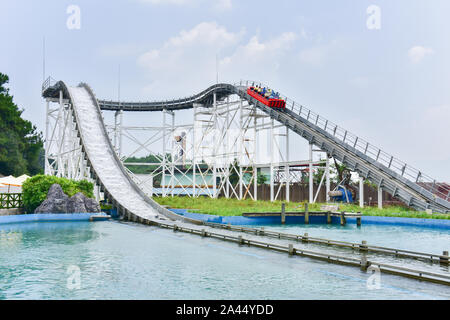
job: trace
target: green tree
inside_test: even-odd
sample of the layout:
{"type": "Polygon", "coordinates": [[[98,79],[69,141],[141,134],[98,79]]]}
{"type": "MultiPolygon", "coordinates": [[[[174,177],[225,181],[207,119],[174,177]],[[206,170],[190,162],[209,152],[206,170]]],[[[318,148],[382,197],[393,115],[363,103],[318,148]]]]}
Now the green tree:
{"type": "Polygon", "coordinates": [[[258,173],[257,176],[257,184],[260,185],[266,184],[266,183],[268,180],[267,176],[261,173],[258,173]]]}
{"type": "Polygon", "coordinates": [[[40,163],[39,158],[43,145],[41,133],[38,133],[36,128],[30,121],[24,120],[21,116],[24,110],[19,110],[18,106],[13,101],[13,97],[9,93],[9,89],[5,87],[9,81],[9,77],[0,72],[0,172],[5,175],[20,175],[25,173],[33,175],[42,172],[43,168],[40,163]]]}

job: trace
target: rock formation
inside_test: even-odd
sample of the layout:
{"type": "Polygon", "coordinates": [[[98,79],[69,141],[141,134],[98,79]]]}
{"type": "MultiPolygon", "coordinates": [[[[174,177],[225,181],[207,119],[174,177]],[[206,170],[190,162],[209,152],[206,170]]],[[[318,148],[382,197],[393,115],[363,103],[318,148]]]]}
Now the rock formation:
{"type": "Polygon", "coordinates": [[[96,213],[101,211],[98,203],[93,199],[88,198],[82,193],[78,193],[70,198],[65,194],[59,184],[53,184],[50,188],[47,195],[47,199],[43,201],[41,205],[37,209],[36,207],[35,213],[96,213]]]}

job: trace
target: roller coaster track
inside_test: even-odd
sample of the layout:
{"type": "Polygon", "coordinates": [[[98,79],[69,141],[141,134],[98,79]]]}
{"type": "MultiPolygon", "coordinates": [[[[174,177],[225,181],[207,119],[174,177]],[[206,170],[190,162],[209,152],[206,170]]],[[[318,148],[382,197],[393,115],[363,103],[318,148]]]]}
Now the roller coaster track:
{"type": "Polygon", "coordinates": [[[147,197],[128,175],[116,154],[108,137],[100,110],[147,111],[178,110],[193,108],[194,104],[212,105],[214,93],[218,100],[236,94],[301,136],[351,169],[411,207],[420,210],[430,209],[436,212],[450,213],[450,189],[416,169],[397,159],[313,112],[307,108],[283,96],[286,101],[286,109],[274,109],[268,107],[247,94],[247,86],[261,84],[247,81],[234,84],[216,84],[196,95],[182,99],[153,102],[124,102],[97,100],[89,86],[85,84],[75,87],[68,87],[61,81],[52,84],[49,79],[43,86],[43,96],[47,98],[58,98],[60,90],[71,103],[86,159],[92,168],[92,174],[107,196],[119,210],[136,215],[142,218],[151,218],[160,219],[165,216],[175,220],[180,218],[147,197]]]}

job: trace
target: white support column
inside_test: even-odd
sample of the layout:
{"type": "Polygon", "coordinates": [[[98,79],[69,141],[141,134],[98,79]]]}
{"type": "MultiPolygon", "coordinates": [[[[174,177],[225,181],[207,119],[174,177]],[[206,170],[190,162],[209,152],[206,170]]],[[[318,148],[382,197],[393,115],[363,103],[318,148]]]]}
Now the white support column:
{"type": "Polygon", "coordinates": [[[362,209],[364,206],[364,179],[361,175],[359,178],[359,205],[362,209]]]}
{"type": "Polygon", "coordinates": [[[172,139],[171,162],[171,196],[174,197],[175,181],[175,152],[174,154],[175,148],[173,144],[173,143],[175,128],[175,114],[172,110],[171,115],[172,115],[171,132],[170,138],[172,139]]]}
{"type": "Polygon", "coordinates": [[[311,142],[309,145],[309,203],[313,203],[313,162],[313,145],[311,142]]]}
{"type": "Polygon", "coordinates": [[[58,123],[59,129],[58,144],[57,142],[58,148],[58,155],[57,153],[58,161],[57,160],[58,165],[57,176],[60,177],[64,177],[64,168],[62,152],[62,146],[64,142],[64,137],[63,139],[64,133],[64,112],[63,97],[63,93],[60,89],[59,94],[59,106],[60,110],[58,114],[58,123]]]}
{"type": "Polygon", "coordinates": [[[150,182],[149,180],[150,186],[150,197],[153,197],[154,183],[153,176],[154,175],[150,176],[150,182]]]}
{"type": "Polygon", "coordinates": [[[243,200],[243,177],[242,162],[244,158],[243,154],[244,152],[244,143],[245,137],[244,139],[243,118],[243,102],[241,98],[240,105],[240,119],[239,128],[240,132],[239,137],[240,140],[239,151],[238,163],[239,167],[239,200],[243,200]]]}
{"type": "Polygon", "coordinates": [[[198,106],[195,102],[193,105],[193,113],[194,111],[193,120],[193,134],[192,149],[193,153],[192,158],[192,167],[193,175],[192,179],[193,185],[193,197],[196,197],[196,155],[197,151],[196,138],[196,133],[197,127],[196,129],[197,111],[197,106],[198,106]]]}
{"type": "Polygon", "coordinates": [[[114,148],[116,151],[117,153],[117,148],[118,142],[117,144],[118,138],[118,130],[117,123],[118,111],[115,111],[114,114],[114,129],[113,144],[114,148]]]}
{"type": "Polygon", "coordinates": [[[275,120],[271,119],[271,126],[270,133],[271,131],[270,138],[270,152],[271,156],[270,163],[270,201],[274,202],[275,198],[274,189],[274,143],[274,121],[275,120]]]}
{"type": "Polygon", "coordinates": [[[215,92],[214,91],[213,98],[213,147],[213,198],[217,198],[217,161],[216,157],[217,141],[217,120],[218,122],[217,115],[217,97],[215,92]]]}
{"type": "Polygon", "coordinates": [[[381,209],[383,208],[383,191],[381,187],[378,187],[378,200],[377,198],[378,204],[378,208],[381,209]]]}
{"type": "Polygon", "coordinates": [[[330,201],[330,194],[329,196],[330,188],[330,159],[327,153],[326,158],[326,167],[325,171],[326,177],[326,202],[329,203],[330,201]]]}
{"type": "MultiPolygon", "coordinates": [[[[230,169],[229,156],[227,155],[224,160],[223,162],[226,166],[225,171],[225,178],[224,176],[225,182],[224,180],[225,186],[225,197],[228,198],[230,197],[230,186],[229,181],[230,169]]],[[[227,103],[226,122],[226,126],[227,130],[229,130],[230,126],[230,121],[229,117],[230,109],[230,104],[229,97],[228,95],[226,99],[227,103]]],[[[230,151],[229,148],[228,142],[229,138],[228,131],[226,135],[225,138],[225,146],[223,150],[227,153],[230,151]]]]}
{"type": "Polygon", "coordinates": [[[286,154],[285,163],[286,161],[285,169],[286,189],[286,202],[290,202],[290,179],[289,170],[290,172],[289,163],[289,129],[290,128],[286,127],[286,154]]]}
{"type": "Polygon", "coordinates": [[[162,193],[162,197],[166,197],[166,173],[165,175],[167,158],[166,155],[166,114],[167,110],[165,108],[163,111],[163,151],[162,160],[163,158],[162,165],[162,172],[161,183],[162,193]]]}
{"type": "Polygon", "coordinates": [[[120,110],[119,115],[120,115],[119,132],[119,146],[118,153],[120,159],[122,156],[122,152],[123,134],[122,128],[123,126],[123,112],[124,111],[120,110]]]}
{"type": "Polygon", "coordinates": [[[49,106],[49,102],[47,99],[46,104],[46,121],[45,140],[45,162],[44,171],[45,175],[49,175],[51,174],[50,170],[49,161],[49,129],[50,121],[49,106]]]}
{"type": "Polygon", "coordinates": [[[253,184],[254,182],[254,188],[253,192],[254,194],[254,198],[255,202],[258,199],[257,194],[258,183],[257,182],[257,168],[255,164],[257,160],[258,150],[257,145],[258,147],[257,138],[258,133],[257,126],[257,113],[256,108],[255,106],[254,115],[254,146],[253,165],[254,179],[253,184]]]}

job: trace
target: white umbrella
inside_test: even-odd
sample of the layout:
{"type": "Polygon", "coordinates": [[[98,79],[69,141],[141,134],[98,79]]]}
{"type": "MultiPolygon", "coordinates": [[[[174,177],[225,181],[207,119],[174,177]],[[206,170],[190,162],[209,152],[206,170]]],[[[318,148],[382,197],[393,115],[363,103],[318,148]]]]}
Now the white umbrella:
{"type": "Polygon", "coordinates": [[[23,175],[22,175],[15,179],[17,179],[22,185],[24,181],[25,182],[28,178],[32,178],[31,177],[25,174],[23,175]]]}
{"type": "Polygon", "coordinates": [[[10,186],[21,187],[23,183],[16,178],[11,175],[9,176],[2,178],[0,178],[0,184],[9,186],[8,187],[8,192],[9,194],[10,186]]]}

